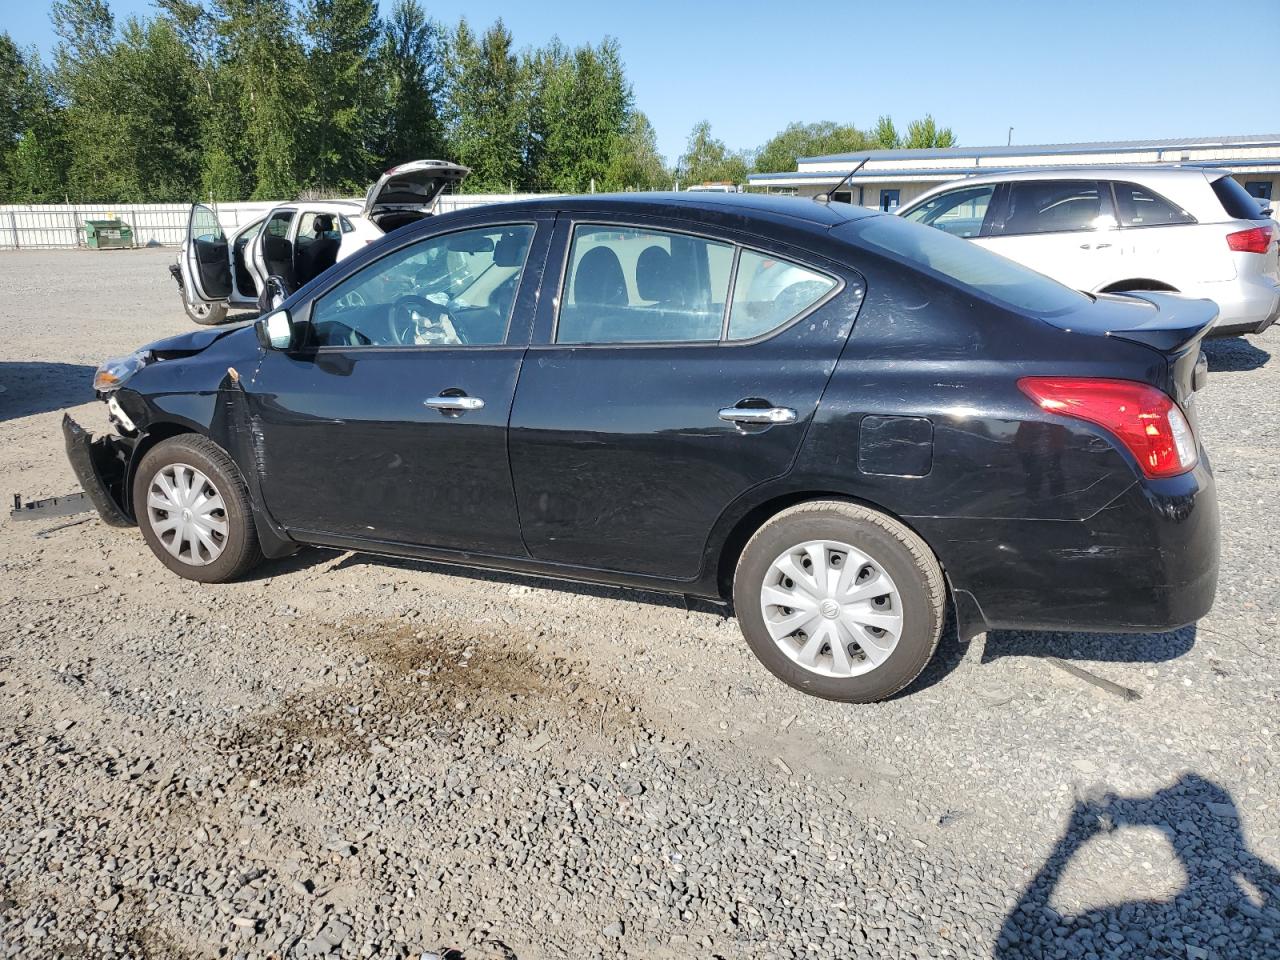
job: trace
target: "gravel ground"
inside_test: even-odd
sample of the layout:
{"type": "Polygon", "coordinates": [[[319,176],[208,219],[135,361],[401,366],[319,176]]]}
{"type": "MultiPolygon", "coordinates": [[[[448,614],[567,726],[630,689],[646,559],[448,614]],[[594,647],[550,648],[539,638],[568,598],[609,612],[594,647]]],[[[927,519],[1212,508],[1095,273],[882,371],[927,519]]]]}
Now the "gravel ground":
{"type": "MultiPolygon", "coordinates": [[[[1261,337],[1213,343],[1201,417],[1220,483],[1224,562],[1217,606],[1198,627],[1152,636],[995,633],[966,647],[951,641],[917,684],[890,703],[856,708],[807,699],[772,680],[720,613],[659,596],[320,551],[265,565],[247,582],[207,587],[169,576],[136,535],[89,520],[37,537],[60,520],[0,525],[0,955],[43,957],[305,957],[628,958],[739,957],[1259,958],[1280,956],[1280,804],[1276,529],[1280,515],[1280,329],[1261,337]],[[1136,691],[1126,700],[1054,665],[1051,656],[1136,691]]],[[[106,424],[88,381],[99,359],[189,328],[166,270],[172,251],[0,254],[0,488],[34,498],[75,490],[57,426],[63,408],[98,430],[106,424]]]]}

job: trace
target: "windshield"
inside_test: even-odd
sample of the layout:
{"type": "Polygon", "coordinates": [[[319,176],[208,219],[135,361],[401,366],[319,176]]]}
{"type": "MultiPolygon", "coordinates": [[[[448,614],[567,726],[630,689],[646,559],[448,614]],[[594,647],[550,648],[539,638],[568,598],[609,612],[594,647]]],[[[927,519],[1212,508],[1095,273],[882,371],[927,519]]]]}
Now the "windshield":
{"type": "Polygon", "coordinates": [[[957,238],[937,229],[927,227],[892,216],[878,216],[852,222],[846,227],[856,240],[871,249],[976,290],[1011,307],[1039,316],[1054,315],[1078,308],[1090,300],[1087,296],[1071,289],[1050,278],[987,250],[970,241],[957,238]]]}

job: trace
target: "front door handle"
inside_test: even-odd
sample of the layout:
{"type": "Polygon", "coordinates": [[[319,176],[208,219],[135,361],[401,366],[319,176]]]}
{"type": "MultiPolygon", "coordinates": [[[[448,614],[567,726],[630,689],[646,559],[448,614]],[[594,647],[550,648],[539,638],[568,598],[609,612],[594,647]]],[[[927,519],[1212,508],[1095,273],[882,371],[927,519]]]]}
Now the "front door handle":
{"type": "Polygon", "coordinates": [[[782,424],[795,422],[797,415],[795,409],[783,407],[735,407],[722,408],[718,413],[719,419],[730,422],[748,424],[782,424]]]}
{"type": "Polygon", "coordinates": [[[441,395],[430,397],[424,400],[424,406],[446,413],[458,413],[478,410],[484,407],[484,402],[481,398],[462,395],[456,396],[441,395]]]}

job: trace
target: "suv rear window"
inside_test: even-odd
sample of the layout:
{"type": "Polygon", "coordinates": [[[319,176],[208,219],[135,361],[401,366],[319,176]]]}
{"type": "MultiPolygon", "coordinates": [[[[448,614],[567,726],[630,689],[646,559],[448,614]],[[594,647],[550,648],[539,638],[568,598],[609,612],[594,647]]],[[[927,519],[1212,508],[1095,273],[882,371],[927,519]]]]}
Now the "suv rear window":
{"type": "Polygon", "coordinates": [[[991,298],[1036,316],[1054,315],[1078,308],[1090,302],[1088,297],[1050,278],[965,240],[955,237],[936,229],[908,222],[893,216],[875,216],[852,222],[853,237],[873,250],[886,253],[921,269],[975,289],[991,298]]]}
{"type": "Polygon", "coordinates": [[[1258,220],[1263,218],[1258,201],[1254,198],[1231,176],[1224,176],[1211,182],[1213,189],[1228,216],[1234,219],[1258,220]]]}
{"type": "Polygon", "coordinates": [[[1116,182],[1114,186],[1118,218],[1123,227],[1155,226],[1196,223],[1195,219],[1188,212],[1177,207],[1165,198],[1139,185],[1126,182],[1116,182]]]}

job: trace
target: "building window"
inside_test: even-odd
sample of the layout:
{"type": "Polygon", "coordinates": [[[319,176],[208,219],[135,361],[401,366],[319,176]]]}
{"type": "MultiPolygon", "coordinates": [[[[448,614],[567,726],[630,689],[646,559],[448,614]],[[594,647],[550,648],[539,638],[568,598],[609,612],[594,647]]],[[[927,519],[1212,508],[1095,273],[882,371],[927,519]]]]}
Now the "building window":
{"type": "Polygon", "coordinates": [[[882,189],[880,192],[880,210],[890,212],[898,207],[900,202],[900,189],[882,189]]]}
{"type": "Polygon", "coordinates": [[[1247,181],[1244,185],[1247,192],[1253,197],[1258,199],[1269,200],[1272,198],[1272,181],[1247,181]]]}

